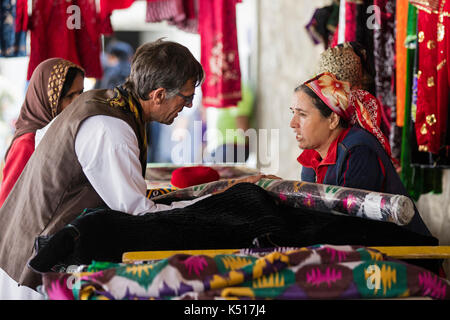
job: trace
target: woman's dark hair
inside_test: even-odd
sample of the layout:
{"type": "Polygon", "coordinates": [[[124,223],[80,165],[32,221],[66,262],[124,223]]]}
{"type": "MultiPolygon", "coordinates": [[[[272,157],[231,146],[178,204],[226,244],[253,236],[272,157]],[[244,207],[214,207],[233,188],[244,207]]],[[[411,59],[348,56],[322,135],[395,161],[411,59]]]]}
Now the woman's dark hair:
{"type": "Polygon", "coordinates": [[[66,95],[70,89],[76,76],[79,74],[83,76],[84,78],[84,73],[79,69],[78,68],[70,67],[67,72],[63,86],[61,90],[60,99],[61,99],[66,96],[66,95]]]}
{"type": "Polygon", "coordinates": [[[165,88],[169,93],[169,95],[175,95],[185,85],[188,80],[193,79],[196,87],[202,83],[204,76],[204,72],[201,65],[186,47],[178,43],[160,39],[154,42],[147,43],[139,47],[132,59],[130,75],[125,83],[125,87],[133,91],[141,100],[148,100],[148,94],[153,90],[160,88],[165,88]]]}
{"type": "MultiPolygon", "coordinates": [[[[295,89],[295,92],[299,92],[299,91],[303,92],[309,96],[312,100],[313,104],[320,112],[322,116],[326,118],[330,117],[333,112],[314,92],[313,90],[309,88],[306,84],[301,85],[295,89]]],[[[349,126],[348,122],[341,117],[340,116],[339,126],[343,128],[348,128],[349,126]]]]}

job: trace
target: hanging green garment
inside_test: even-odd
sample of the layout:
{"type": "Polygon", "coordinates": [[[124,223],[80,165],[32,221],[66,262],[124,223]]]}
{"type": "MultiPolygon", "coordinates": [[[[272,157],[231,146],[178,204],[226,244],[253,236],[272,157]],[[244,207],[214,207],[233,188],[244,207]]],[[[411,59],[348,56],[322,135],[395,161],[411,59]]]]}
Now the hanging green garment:
{"type": "Polygon", "coordinates": [[[410,4],[408,8],[408,17],[407,36],[405,40],[405,45],[407,49],[407,68],[404,124],[402,132],[402,137],[401,164],[402,170],[400,176],[402,181],[412,198],[417,201],[422,194],[429,193],[442,193],[442,169],[434,168],[423,168],[419,166],[413,166],[411,156],[412,148],[416,145],[415,141],[413,121],[415,121],[416,105],[415,85],[417,78],[417,56],[419,53],[417,47],[417,9],[410,4]]]}

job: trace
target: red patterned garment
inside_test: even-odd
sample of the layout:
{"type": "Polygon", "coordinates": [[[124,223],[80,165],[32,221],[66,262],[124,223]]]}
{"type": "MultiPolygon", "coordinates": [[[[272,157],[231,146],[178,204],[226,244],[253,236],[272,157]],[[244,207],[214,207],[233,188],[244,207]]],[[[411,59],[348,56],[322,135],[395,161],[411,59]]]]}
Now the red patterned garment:
{"type": "Polygon", "coordinates": [[[112,34],[113,32],[110,19],[112,12],[117,9],[125,9],[131,6],[134,2],[134,0],[100,0],[100,9],[99,13],[100,17],[100,21],[101,33],[108,35],[112,34]]]}
{"type": "Polygon", "coordinates": [[[397,117],[395,84],[396,42],[396,1],[392,0],[373,0],[374,6],[380,8],[378,21],[380,27],[374,28],[373,33],[375,80],[376,97],[380,100],[383,110],[389,122],[389,141],[391,146],[392,154],[395,159],[400,159],[401,151],[401,130],[396,125],[397,117]]]}
{"type": "Polygon", "coordinates": [[[31,51],[27,77],[28,81],[37,65],[48,58],[57,57],[63,58],[81,66],[85,69],[87,77],[101,78],[103,73],[100,61],[100,52],[101,48],[100,37],[100,29],[98,21],[98,16],[94,0],[54,0],[50,6],[46,0],[37,0],[33,3],[32,14],[30,23],[31,35],[31,51]]]}
{"type": "Polygon", "coordinates": [[[183,4],[183,0],[147,0],[146,22],[155,22],[168,21],[170,20],[175,22],[184,20],[186,16],[184,10],[183,4]]]}
{"type": "Polygon", "coordinates": [[[419,58],[418,65],[419,69],[418,74],[418,96],[415,129],[419,151],[428,152],[436,154],[446,148],[447,121],[448,113],[449,71],[448,60],[450,56],[449,47],[449,38],[446,33],[449,31],[450,23],[450,0],[441,0],[438,11],[431,11],[419,7],[418,20],[418,42],[419,58]]]}
{"type": "Polygon", "coordinates": [[[152,23],[157,22],[167,21],[170,25],[174,25],[178,28],[184,31],[194,33],[198,32],[198,0],[147,0],[146,18],[146,22],[152,23]]]}
{"type": "Polygon", "coordinates": [[[241,99],[241,76],[238,49],[236,22],[236,4],[242,0],[218,0],[214,1],[206,0],[199,0],[199,31],[201,38],[201,63],[204,68],[205,74],[205,80],[202,86],[203,100],[203,105],[207,107],[225,108],[224,107],[236,106],[241,99]]]}
{"type": "Polygon", "coordinates": [[[17,0],[16,3],[16,23],[15,21],[16,27],[16,32],[27,31],[28,29],[28,22],[29,24],[28,15],[28,4],[27,0],[17,0]]]}
{"type": "Polygon", "coordinates": [[[352,41],[356,41],[357,18],[357,5],[358,4],[353,1],[346,1],[345,6],[345,41],[351,42],[352,41]]]}

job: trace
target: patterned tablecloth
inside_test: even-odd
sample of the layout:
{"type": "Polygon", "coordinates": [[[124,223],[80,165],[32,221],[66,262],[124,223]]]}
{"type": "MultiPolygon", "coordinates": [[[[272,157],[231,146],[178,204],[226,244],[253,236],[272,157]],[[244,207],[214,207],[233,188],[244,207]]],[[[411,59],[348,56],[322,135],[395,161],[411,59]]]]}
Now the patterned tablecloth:
{"type": "MultiPolygon", "coordinates": [[[[150,199],[177,190],[170,182],[172,176],[172,172],[176,169],[180,168],[180,166],[169,164],[148,164],[145,177],[147,185],[147,194],[150,199]]],[[[216,165],[208,166],[214,169],[219,173],[220,179],[227,179],[240,178],[245,176],[256,175],[259,171],[256,169],[241,165],[230,165],[216,165]]],[[[197,166],[193,164],[192,166],[197,166]]]]}
{"type": "Polygon", "coordinates": [[[214,256],[200,255],[176,254],[168,258],[154,262],[138,264],[118,264],[95,262],[88,266],[83,266],[71,273],[44,273],[41,291],[51,300],[144,299],[246,299],[280,299],[284,300],[301,299],[362,299],[420,297],[429,297],[433,299],[450,299],[450,282],[425,269],[389,258],[372,249],[356,246],[340,246],[318,245],[313,247],[295,248],[278,248],[270,250],[244,249],[232,254],[222,254],[214,256]]]}

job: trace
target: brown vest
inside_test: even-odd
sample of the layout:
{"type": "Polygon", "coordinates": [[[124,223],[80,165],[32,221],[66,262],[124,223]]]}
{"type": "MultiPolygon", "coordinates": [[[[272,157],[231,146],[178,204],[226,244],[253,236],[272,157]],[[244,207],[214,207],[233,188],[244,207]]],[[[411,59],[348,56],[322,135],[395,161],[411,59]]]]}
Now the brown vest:
{"type": "MultiPolygon", "coordinates": [[[[83,172],[75,152],[75,137],[82,121],[91,116],[98,115],[106,115],[121,119],[128,123],[134,131],[139,141],[142,141],[139,132],[139,126],[133,114],[120,108],[111,106],[109,100],[115,97],[115,92],[111,90],[92,90],[83,94],[68,108],[57,117],[47,132],[33,154],[0,210],[0,267],[12,278],[20,284],[34,288],[41,283],[41,276],[27,266],[27,262],[34,254],[34,241],[39,236],[52,235],[80,215],[85,208],[94,208],[105,205],[103,201],[90,184],[83,172]]],[[[144,175],[145,172],[147,151],[140,142],[140,158],[144,175]]]]}

